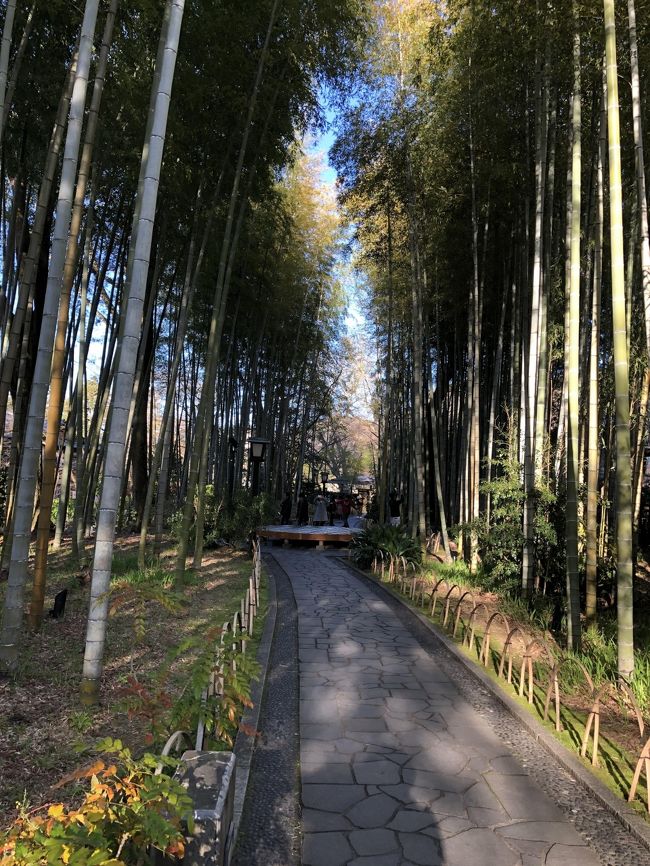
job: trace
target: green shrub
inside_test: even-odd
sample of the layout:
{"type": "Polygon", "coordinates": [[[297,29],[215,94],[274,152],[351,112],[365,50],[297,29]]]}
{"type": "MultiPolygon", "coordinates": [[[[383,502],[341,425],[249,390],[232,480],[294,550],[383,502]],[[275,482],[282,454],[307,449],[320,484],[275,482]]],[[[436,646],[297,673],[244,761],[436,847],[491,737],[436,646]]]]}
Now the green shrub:
{"type": "MultiPolygon", "coordinates": [[[[216,496],[212,485],[207,485],[206,492],[204,530],[204,546],[208,548],[218,546],[221,541],[231,544],[245,541],[255,529],[274,520],[278,512],[277,503],[265,492],[254,497],[246,490],[239,491],[235,494],[232,509],[228,508],[226,500],[216,496]]],[[[170,531],[178,542],[182,531],[183,513],[181,509],[172,515],[169,522],[170,531]]],[[[188,547],[193,548],[195,541],[195,526],[192,522],[189,534],[188,547]]]]}
{"type": "Polygon", "coordinates": [[[351,559],[362,568],[369,568],[375,560],[382,560],[399,559],[410,565],[419,565],[422,557],[421,549],[417,540],[410,537],[402,527],[388,525],[372,524],[354,537],[351,543],[351,559]]]}
{"type": "MultiPolygon", "coordinates": [[[[491,514],[489,526],[484,516],[461,528],[464,532],[476,534],[481,564],[480,574],[475,582],[485,590],[511,596],[519,595],[521,584],[522,555],[524,540],[522,522],[525,494],[521,480],[521,464],[510,456],[508,445],[504,442],[493,462],[494,476],[492,480],[481,484],[481,494],[491,496],[491,514]]],[[[559,537],[558,528],[562,523],[562,504],[546,484],[542,483],[536,489],[535,530],[536,574],[553,587],[564,578],[564,539],[559,537]]]]}
{"type": "Polygon", "coordinates": [[[232,544],[246,540],[252,532],[262,525],[268,524],[276,517],[278,509],[273,499],[266,492],[254,497],[247,491],[243,490],[237,492],[234,498],[232,511],[223,503],[211,512],[212,521],[208,521],[206,512],[205,535],[205,547],[213,546],[222,539],[232,544]]]}
{"type": "Polygon", "coordinates": [[[169,614],[177,614],[186,603],[182,595],[174,589],[173,576],[159,567],[143,570],[135,569],[113,579],[110,586],[109,615],[113,615],[122,609],[129,607],[133,610],[133,625],[136,642],[143,642],[147,629],[151,626],[151,605],[156,604],[169,614]]]}
{"type": "Polygon", "coordinates": [[[635,665],[631,685],[633,691],[636,699],[642,711],[647,711],[650,707],[650,656],[647,651],[635,653],[635,665]]]}
{"type": "Polygon", "coordinates": [[[184,853],[183,821],[191,815],[192,803],[185,789],[169,775],[155,773],[161,763],[170,770],[176,765],[175,761],[148,754],[136,761],[120,741],[107,739],[99,746],[101,756],[90,766],[70,774],[53,787],[89,779],[89,787],[79,807],[69,807],[61,803],[49,803],[38,809],[22,808],[16,820],[6,833],[0,836],[0,866],[37,866],[66,863],[82,866],[99,866],[104,863],[113,866],[138,866],[153,862],[150,854],[154,851],[164,852],[172,860],[181,860],[184,853]]]}
{"type": "MultiPolygon", "coordinates": [[[[169,529],[177,544],[180,542],[183,524],[183,509],[179,509],[172,513],[169,519],[168,525],[169,529]]],[[[195,526],[193,521],[190,527],[188,537],[188,549],[193,549],[195,542],[195,526]]]]}

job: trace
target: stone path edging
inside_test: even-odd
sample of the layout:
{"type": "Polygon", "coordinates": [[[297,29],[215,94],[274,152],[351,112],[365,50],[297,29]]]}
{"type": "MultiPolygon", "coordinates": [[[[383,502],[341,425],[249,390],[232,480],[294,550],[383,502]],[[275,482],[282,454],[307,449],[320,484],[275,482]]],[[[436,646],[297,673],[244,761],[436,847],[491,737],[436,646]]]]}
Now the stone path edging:
{"type": "MultiPolygon", "coordinates": [[[[260,717],[262,700],[268,671],[268,666],[276,620],[277,602],[275,579],[268,568],[264,572],[267,580],[268,594],[267,610],[264,627],[257,653],[257,660],[260,665],[260,677],[254,682],[251,692],[252,707],[245,712],[242,718],[242,724],[248,728],[257,731],[260,717]]],[[[255,748],[255,737],[240,730],[236,737],[233,751],[236,757],[236,769],[232,843],[231,852],[235,848],[250,776],[252,760],[255,748]]]]}
{"type": "Polygon", "coordinates": [[[635,837],[640,843],[650,850],[650,827],[623,802],[619,799],[596,777],[563,745],[559,742],[529,713],[518,705],[510,696],[497,686],[489,676],[475,663],[461,652],[450,638],[439,630],[431,621],[405,601],[399,594],[359,569],[343,557],[335,557],[356,575],[390,596],[412,615],[420,621],[473,676],[477,678],[504,707],[518,720],[531,736],[545,748],[581,785],[589,790],[607,810],[611,812],[635,837]]]}
{"type": "Polygon", "coordinates": [[[232,866],[299,866],[300,839],[298,709],[298,668],[297,608],[289,579],[274,557],[264,553],[265,573],[274,579],[275,587],[274,625],[264,684],[260,687],[261,699],[256,702],[260,708],[257,725],[260,735],[255,738],[250,765],[250,772],[236,846],[232,852],[232,866]]]}

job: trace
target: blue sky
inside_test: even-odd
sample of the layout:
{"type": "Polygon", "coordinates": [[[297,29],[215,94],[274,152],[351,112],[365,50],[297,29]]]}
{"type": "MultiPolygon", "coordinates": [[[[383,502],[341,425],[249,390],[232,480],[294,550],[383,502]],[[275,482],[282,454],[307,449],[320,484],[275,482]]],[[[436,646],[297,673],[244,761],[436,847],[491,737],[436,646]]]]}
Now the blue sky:
{"type": "MultiPolygon", "coordinates": [[[[308,139],[307,149],[321,158],[323,166],[321,173],[321,178],[323,185],[330,188],[335,195],[336,177],[336,172],[329,162],[329,151],[335,140],[335,112],[327,102],[327,94],[323,93],[321,99],[325,102],[324,111],[327,125],[324,131],[313,130],[308,139]]],[[[341,267],[339,277],[346,293],[348,309],[346,319],[346,324],[349,334],[353,335],[359,331],[365,320],[359,306],[357,286],[354,282],[353,273],[349,268],[341,267]]]]}
{"type": "MultiPolygon", "coordinates": [[[[370,399],[374,374],[374,363],[372,359],[372,351],[368,351],[368,336],[367,322],[360,305],[360,291],[355,270],[345,258],[338,262],[338,278],[344,290],[347,301],[347,312],[345,320],[346,334],[360,351],[360,358],[365,368],[365,380],[353,397],[356,413],[365,418],[371,418],[370,399]]],[[[336,172],[329,162],[329,151],[335,140],[334,126],[335,122],[334,112],[330,106],[326,104],[325,111],[327,126],[324,131],[313,130],[306,143],[307,150],[320,158],[323,167],[320,175],[323,186],[328,189],[328,194],[335,196],[336,172]]]]}

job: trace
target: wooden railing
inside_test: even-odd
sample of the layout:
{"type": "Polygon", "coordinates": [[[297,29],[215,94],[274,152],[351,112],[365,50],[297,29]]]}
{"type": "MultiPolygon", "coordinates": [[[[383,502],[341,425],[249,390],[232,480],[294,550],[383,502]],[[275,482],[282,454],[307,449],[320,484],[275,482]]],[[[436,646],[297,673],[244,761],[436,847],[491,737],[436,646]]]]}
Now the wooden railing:
{"type": "Polygon", "coordinates": [[[245,653],[247,642],[253,635],[255,620],[260,608],[261,556],[259,540],[255,540],[252,545],[253,557],[253,564],[246,591],[242,597],[238,608],[231,619],[223,623],[220,633],[220,638],[214,648],[214,663],[203,691],[201,703],[203,709],[197,721],[196,730],[192,732],[176,731],[169,737],[162,750],[161,755],[178,754],[188,748],[193,748],[198,751],[203,750],[206,737],[206,731],[209,727],[209,714],[213,712],[214,704],[223,695],[224,681],[224,664],[236,665],[235,652],[245,653]],[[224,660],[224,648],[230,646],[233,651],[228,662],[224,660]]]}

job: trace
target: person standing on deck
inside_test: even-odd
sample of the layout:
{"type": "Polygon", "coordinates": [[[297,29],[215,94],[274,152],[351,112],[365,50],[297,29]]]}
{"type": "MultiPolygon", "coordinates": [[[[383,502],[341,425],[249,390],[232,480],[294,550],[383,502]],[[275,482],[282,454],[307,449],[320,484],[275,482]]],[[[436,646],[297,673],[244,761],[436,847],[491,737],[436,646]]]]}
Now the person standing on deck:
{"type": "Polygon", "coordinates": [[[329,520],[329,526],[334,526],[334,522],[337,511],[336,500],[335,496],[331,495],[329,501],[327,505],[327,512],[329,520]]]}
{"type": "Polygon", "coordinates": [[[313,520],[313,524],[316,526],[321,526],[327,524],[328,515],[327,517],[326,498],[320,494],[315,499],[315,510],[313,520]]]}
{"type": "Polygon", "coordinates": [[[399,495],[396,488],[393,488],[389,497],[390,524],[394,526],[399,526],[401,523],[401,508],[403,501],[403,497],[399,495]]]}
{"type": "Polygon", "coordinates": [[[352,509],[352,501],[350,496],[347,495],[343,497],[341,505],[342,510],[343,522],[343,526],[348,529],[349,526],[348,519],[352,509]]]}
{"type": "Polygon", "coordinates": [[[301,492],[298,502],[297,511],[297,525],[302,526],[307,525],[309,521],[309,506],[305,492],[301,492]]]}
{"type": "Polygon", "coordinates": [[[281,513],[281,525],[289,525],[291,521],[292,502],[292,498],[290,492],[287,492],[285,497],[281,504],[280,515],[281,513]]]}

